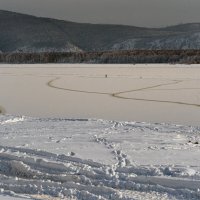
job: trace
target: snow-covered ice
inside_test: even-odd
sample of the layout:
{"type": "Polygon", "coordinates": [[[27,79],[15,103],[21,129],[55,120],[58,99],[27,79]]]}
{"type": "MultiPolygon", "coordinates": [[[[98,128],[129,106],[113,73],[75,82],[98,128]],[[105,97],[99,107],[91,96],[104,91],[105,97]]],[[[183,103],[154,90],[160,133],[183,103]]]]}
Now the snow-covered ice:
{"type": "Polygon", "coordinates": [[[164,122],[189,125],[199,125],[200,111],[200,95],[199,91],[200,79],[200,65],[172,65],[166,64],[130,65],[117,65],[61,64],[15,65],[6,65],[2,64],[0,67],[0,113],[6,113],[16,115],[22,115],[38,117],[88,118],[96,118],[121,121],[129,121],[164,122]]]}
{"type": "Polygon", "coordinates": [[[0,115],[0,131],[0,200],[16,200],[29,199],[40,200],[79,199],[83,200],[108,199],[118,200],[116,199],[165,200],[169,199],[176,200],[200,199],[200,130],[199,126],[200,110],[200,95],[199,91],[200,75],[200,65],[77,65],[64,65],[0,65],[0,115]]]}
{"type": "Polygon", "coordinates": [[[34,118],[21,116],[1,115],[0,120],[0,199],[18,198],[43,199],[158,199],[200,199],[200,160],[199,156],[200,148],[200,128],[191,126],[187,126],[159,123],[131,122],[122,122],[105,120],[87,119],[41,118],[34,118]]]}

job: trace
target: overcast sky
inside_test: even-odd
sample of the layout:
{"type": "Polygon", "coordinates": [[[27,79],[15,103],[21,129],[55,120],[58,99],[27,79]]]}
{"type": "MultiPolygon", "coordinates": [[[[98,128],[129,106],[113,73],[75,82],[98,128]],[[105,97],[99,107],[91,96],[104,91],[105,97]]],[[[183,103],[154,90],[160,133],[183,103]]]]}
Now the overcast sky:
{"type": "Polygon", "coordinates": [[[41,16],[80,22],[119,24],[123,24],[141,26],[155,27],[164,26],[182,23],[193,22],[200,22],[200,0],[0,0],[0,9],[5,10],[9,10],[14,11],[41,16]]]}

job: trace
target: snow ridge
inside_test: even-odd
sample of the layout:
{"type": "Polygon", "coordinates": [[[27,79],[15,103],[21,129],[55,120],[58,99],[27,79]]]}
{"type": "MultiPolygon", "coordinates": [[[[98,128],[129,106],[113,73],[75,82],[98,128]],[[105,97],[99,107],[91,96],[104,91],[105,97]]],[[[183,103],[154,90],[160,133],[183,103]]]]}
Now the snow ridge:
{"type": "Polygon", "coordinates": [[[178,153],[184,150],[189,153],[185,155],[187,159],[196,152],[198,153],[200,146],[195,142],[200,140],[199,127],[186,126],[167,124],[153,124],[142,122],[121,122],[90,119],[45,119],[25,117],[19,117],[6,115],[0,117],[0,133],[1,137],[0,148],[0,194],[15,196],[21,196],[25,198],[48,199],[86,199],[90,200],[99,199],[168,199],[200,199],[200,166],[196,159],[199,157],[194,157],[195,161],[189,165],[175,164],[176,157],[173,157],[172,163],[166,164],[150,164],[150,158],[144,157],[146,153],[156,153],[164,151],[167,159],[168,150],[171,156],[174,152],[178,153]],[[140,156],[143,156],[146,160],[146,165],[140,164],[136,157],[136,152],[141,152],[140,156]],[[98,161],[102,151],[107,152],[108,156],[103,159],[112,159],[110,165],[106,160],[98,161]],[[73,154],[67,154],[71,149],[70,144],[77,145],[73,154]],[[95,154],[93,160],[89,159],[93,155],[87,154],[91,152],[95,154]],[[139,141],[142,137],[143,144],[139,141]],[[149,140],[145,144],[145,138],[149,140]],[[85,152],[84,147],[89,149],[85,152]],[[161,140],[163,136],[166,140],[161,140]],[[81,154],[84,150],[85,154],[81,154]],[[81,149],[82,144],[84,148],[81,149]]]}
{"type": "Polygon", "coordinates": [[[15,193],[32,195],[37,194],[46,194],[57,197],[65,197],[77,199],[103,199],[131,199],[131,197],[126,196],[126,191],[131,191],[133,190],[147,192],[157,192],[165,194],[166,192],[170,196],[175,196],[183,199],[185,198],[196,199],[200,198],[198,190],[200,186],[200,180],[193,181],[188,179],[182,179],[165,178],[153,169],[138,168],[130,166],[128,167],[117,167],[114,172],[112,167],[101,164],[97,165],[92,163],[82,164],[87,162],[83,160],[81,164],[79,159],[73,159],[73,161],[68,157],[52,154],[50,158],[48,152],[44,152],[42,157],[41,153],[36,151],[30,154],[29,150],[21,149],[13,149],[8,147],[2,148],[1,146],[0,161],[0,173],[1,181],[0,186],[4,192],[4,190],[11,191],[15,193]],[[23,152],[23,156],[19,154],[23,152]]]}

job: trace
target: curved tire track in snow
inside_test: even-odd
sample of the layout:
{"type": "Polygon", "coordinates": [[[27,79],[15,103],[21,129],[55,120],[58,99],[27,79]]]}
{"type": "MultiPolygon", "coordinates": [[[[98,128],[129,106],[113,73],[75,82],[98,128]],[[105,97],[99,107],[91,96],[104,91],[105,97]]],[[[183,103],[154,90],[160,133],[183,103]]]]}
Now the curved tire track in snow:
{"type": "Polygon", "coordinates": [[[79,90],[67,88],[59,87],[54,85],[54,83],[57,79],[58,80],[62,78],[59,77],[55,78],[51,80],[47,83],[47,87],[48,86],[55,89],[63,90],[72,92],[76,92],[89,94],[93,94],[106,95],[111,95],[110,93],[102,92],[91,91],[83,90],[79,90]]]}
{"type": "Polygon", "coordinates": [[[182,80],[171,80],[174,82],[159,84],[151,86],[149,86],[141,88],[130,90],[120,92],[114,93],[113,93],[116,97],[121,94],[133,92],[147,90],[157,88],[162,86],[173,85],[183,82],[182,80]]]}
{"type": "MultiPolygon", "coordinates": [[[[131,90],[124,91],[113,93],[101,92],[95,91],[91,91],[74,89],[55,86],[54,82],[61,79],[60,77],[56,77],[48,82],[47,85],[48,86],[52,88],[66,91],[73,92],[83,93],[90,94],[104,95],[108,95],[115,98],[126,100],[141,101],[148,102],[167,103],[181,105],[187,106],[191,106],[200,107],[200,104],[190,103],[178,101],[163,100],[151,99],[126,97],[125,97],[120,94],[124,94],[134,92],[152,90],[150,89],[158,88],[162,86],[173,85],[183,82],[183,80],[172,80],[172,82],[168,83],[159,84],[151,86],[145,87],[140,88],[131,90]]],[[[160,90],[162,90],[161,88],[160,90]]]]}
{"type": "Polygon", "coordinates": [[[172,101],[160,100],[150,99],[136,98],[126,97],[118,95],[113,95],[117,98],[127,100],[141,101],[150,102],[165,103],[175,104],[179,105],[190,106],[200,107],[200,104],[196,104],[183,102],[179,101],[172,101]]]}
{"type": "Polygon", "coordinates": [[[120,99],[130,100],[139,101],[154,102],[161,103],[165,103],[176,104],[180,105],[191,106],[200,107],[200,104],[189,103],[185,102],[177,101],[161,100],[151,99],[137,98],[125,97],[119,94],[131,93],[130,92],[142,91],[151,89],[158,88],[162,86],[171,85],[179,84],[180,83],[184,81],[180,80],[174,80],[174,82],[172,83],[160,84],[153,86],[146,87],[132,90],[124,91],[112,94],[112,96],[120,99]]]}

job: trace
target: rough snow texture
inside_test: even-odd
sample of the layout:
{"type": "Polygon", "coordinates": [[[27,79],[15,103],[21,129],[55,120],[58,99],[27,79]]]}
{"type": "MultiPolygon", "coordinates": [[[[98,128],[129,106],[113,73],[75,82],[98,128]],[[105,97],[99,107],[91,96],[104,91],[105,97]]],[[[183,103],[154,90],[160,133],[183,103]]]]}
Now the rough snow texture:
{"type": "Polygon", "coordinates": [[[196,127],[165,124],[154,124],[134,122],[122,122],[87,119],[47,119],[23,117],[18,117],[8,115],[0,117],[0,199],[6,199],[28,198],[35,199],[114,199],[194,199],[200,199],[200,161],[199,156],[200,144],[199,146],[200,137],[199,133],[200,129],[196,127]]]}

